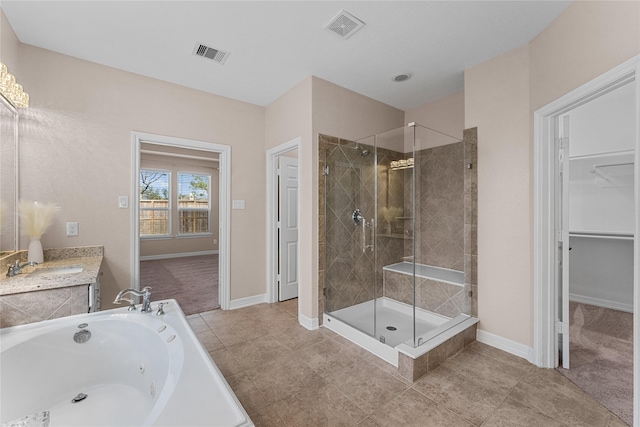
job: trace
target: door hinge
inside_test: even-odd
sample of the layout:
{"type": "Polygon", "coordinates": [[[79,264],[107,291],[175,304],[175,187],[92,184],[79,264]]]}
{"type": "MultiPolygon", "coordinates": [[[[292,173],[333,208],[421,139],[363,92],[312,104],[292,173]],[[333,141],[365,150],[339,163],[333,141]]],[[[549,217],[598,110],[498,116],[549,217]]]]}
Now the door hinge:
{"type": "Polygon", "coordinates": [[[282,282],[281,281],[281,275],[279,274],[277,274],[277,278],[276,278],[278,283],[282,282]]]}
{"type": "Polygon", "coordinates": [[[556,321],[556,333],[557,333],[565,335],[569,333],[569,325],[560,321],[556,321]]]}
{"type": "Polygon", "coordinates": [[[281,221],[277,221],[277,229],[280,229],[281,227],[281,221]]]}
{"type": "Polygon", "coordinates": [[[323,169],[323,175],[325,176],[329,175],[329,166],[325,166],[323,169]]]}
{"type": "Polygon", "coordinates": [[[277,176],[280,176],[281,174],[281,169],[279,168],[276,170],[277,176]]]}

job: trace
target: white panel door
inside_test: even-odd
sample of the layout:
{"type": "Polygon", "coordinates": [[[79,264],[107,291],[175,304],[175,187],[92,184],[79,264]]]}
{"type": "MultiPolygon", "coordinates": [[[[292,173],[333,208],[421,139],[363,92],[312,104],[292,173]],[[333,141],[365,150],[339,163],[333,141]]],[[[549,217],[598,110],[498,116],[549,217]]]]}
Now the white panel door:
{"type": "Polygon", "coordinates": [[[280,156],[279,178],[279,300],[282,301],[298,297],[298,284],[299,280],[298,259],[298,159],[280,156]]]}

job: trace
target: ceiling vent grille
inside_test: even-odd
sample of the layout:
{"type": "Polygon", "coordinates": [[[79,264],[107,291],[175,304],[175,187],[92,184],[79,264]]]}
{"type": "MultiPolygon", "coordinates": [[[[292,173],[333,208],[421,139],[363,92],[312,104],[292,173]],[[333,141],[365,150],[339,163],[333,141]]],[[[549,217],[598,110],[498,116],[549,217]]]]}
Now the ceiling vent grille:
{"type": "Polygon", "coordinates": [[[364,27],[365,23],[347,12],[343,10],[341,10],[336,17],[335,16],[325,28],[337,34],[343,38],[346,39],[350,37],[363,27],[364,27]]]}
{"type": "Polygon", "coordinates": [[[209,59],[219,63],[224,64],[230,55],[230,52],[227,52],[209,47],[205,45],[197,43],[195,47],[193,53],[194,55],[209,59]]]}

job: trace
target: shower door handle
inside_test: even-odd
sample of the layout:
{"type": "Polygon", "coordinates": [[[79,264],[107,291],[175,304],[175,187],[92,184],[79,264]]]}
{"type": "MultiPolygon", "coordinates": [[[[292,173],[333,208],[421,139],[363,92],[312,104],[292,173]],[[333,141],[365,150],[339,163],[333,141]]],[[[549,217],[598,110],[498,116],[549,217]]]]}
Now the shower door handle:
{"type": "MultiPolygon", "coordinates": [[[[366,249],[370,249],[373,253],[374,247],[374,241],[375,237],[374,226],[374,219],[373,219],[369,222],[365,224],[370,227],[370,232],[371,230],[370,237],[370,244],[368,245],[364,245],[363,250],[364,253],[366,249]]],[[[363,237],[364,235],[364,229],[363,231],[363,237]]]]}

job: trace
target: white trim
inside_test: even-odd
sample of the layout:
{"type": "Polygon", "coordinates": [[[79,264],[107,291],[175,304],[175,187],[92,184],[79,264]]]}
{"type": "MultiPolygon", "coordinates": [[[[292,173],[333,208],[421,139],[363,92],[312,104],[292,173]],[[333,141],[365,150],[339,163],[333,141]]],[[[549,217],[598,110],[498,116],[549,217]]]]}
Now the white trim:
{"type": "MultiPolygon", "coordinates": [[[[301,137],[298,137],[294,139],[270,149],[266,153],[266,193],[267,195],[266,218],[267,240],[266,238],[267,270],[267,302],[271,303],[278,302],[277,269],[278,258],[277,235],[277,181],[278,157],[283,154],[300,148],[301,137]]],[[[298,208],[298,224],[301,215],[299,207],[298,208]]],[[[302,176],[299,163],[298,176],[302,176]]],[[[296,258],[300,261],[300,252],[296,258]]]]}
{"type": "MultiPolygon", "coordinates": [[[[534,358],[533,363],[540,367],[555,367],[555,323],[554,318],[556,310],[555,291],[555,240],[554,221],[555,206],[553,190],[554,176],[553,164],[555,158],[552,120],[559,115],[572,109],[632,79],[640,62],[639,55],[538,110],[534,112],[534,273],[534,358]]],[[[634,295],[638,296],[637,287],[634,295]]],[[[638,166],[636,161],[636,175],[638,166]]]]}
{"type": "Polygon", "coordinates": [[[231,310],[243,308],[267,302],[267,294],[261,294],[248,297],[231,300],[230,299],[228,309],[231,310]]]}
{"type": "Polygon", "coordinates": [[[570,293],[569,298],[570,301],[601,307],[616,310],[633,313],[633,304],[628,304],[599,298],[595,298],[587,296],[570,293]]]}
{"type": "Polygon", "coordinates": [[[138,216],[139,198],[138,179],[140,167],[140,150],[142,142],[158,145],[169,146],[213,152],[219,154],[219,304],[224,311],[230,308],[230,236],[231,180],[231,146],[207,142],[132,131],[132,163],[131,168],[132,172],[131,205],[131,263],[131,288],[139,289],[140,272],[139,267],[140,256],[139,225],[138,216]]]}
{"type": "MultiPolygon", "coordinates": [[[[629,60],[542,108],[534,112],[534,180],[534,327],[533,363],[540,367],[554,367],[556,356],[554,352],[556,337],[554,323],[556,302],[553,297],[555,290],[554,270],[555,266],[554,212],[552,159],[554,155],[553,144],[553,136],[550,131],[552,121],[555,117],[634,79],[636,83],[636,112],[640,112],[640,54],[629,60]]],[[[639,239],[634,240],[634,291],[633,295],[634,321],[634,396],[640,394],[640,303],[639,260],[640,246],[639,239]]],[[[634,235],[638,236],[640,231],[640,120],[636,119],[636,134],[634,174],[635,178],[635,226],[634,235]]],[[[640,425],[640,409],[638,399],[634,399],[634,425],[640,425]]]]}
{"type": "Polygon", "coordinates": [[[533,355],[533,348],[515,341],[505,338],[483,330],[479,329],[477,331],[476,340],[482,343],[499,349],[516,356],[527,360],[532,363],[533,355]]]}
{"type": "Polygon", "coordinates": [[[164,254],[144,256],[140,256],[140,261],[144,261],[166,259],[171,259],[176,258],[196,256],[211,255],[217,254],[220,252],[217,250],[211,250],[207,251],[190,252],[182,253],[164,254]]]}
{"type": "Polygon", "coordinates": [[[319,329],[320,326],[318,318],[311,318],[306,316],[299,312],[298,314],[298,318],[299,324],[308,330],[315,330],[319,329]]]}

